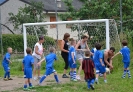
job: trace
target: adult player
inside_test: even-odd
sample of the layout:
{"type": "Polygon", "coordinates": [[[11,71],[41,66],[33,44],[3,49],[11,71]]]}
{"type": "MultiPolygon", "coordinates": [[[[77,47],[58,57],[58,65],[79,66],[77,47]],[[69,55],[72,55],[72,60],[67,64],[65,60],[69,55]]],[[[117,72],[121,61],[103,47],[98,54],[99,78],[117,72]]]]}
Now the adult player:
{"type": "Polygon", "coordinates": [[[79,41],[78,42],[75,48],[76,48],[77,52],[76,54],[78,55],[76,55],[78,62],[79,60],[80,66],[78,72],[77,79],[80,80],[80,73],[82,69],[82,62],[84,58],[84,52],[88,50],[90,51],[90,50],[87,43],[89,36],[86,34],[85,34],[81,37],[83,38],[79,41]]]}
{"type": "Polygon", "coordinates": [[[42,43],[44,42],[44,38],[45,37],[41,36],[39,37],[39,41],[35,44],[33,54],[32,54],[34,58],[34,67],[33,74],[34,78],[33,76],[34,80],[37,80],[36,74],[36,70],[38,73],[38,79],[42,78],[40,76],[40,67],[37,63],[40,61],[43,54],[43,48],[42,43]]]}

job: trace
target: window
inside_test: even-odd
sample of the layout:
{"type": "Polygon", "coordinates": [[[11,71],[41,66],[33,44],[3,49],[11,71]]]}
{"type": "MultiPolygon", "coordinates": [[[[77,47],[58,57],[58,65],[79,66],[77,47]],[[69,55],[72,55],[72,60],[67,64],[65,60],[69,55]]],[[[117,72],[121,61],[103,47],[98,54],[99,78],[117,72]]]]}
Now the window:
{"type": "MultiPolygon", "coordinates": [[[[55,22],[56,21],[56,17],[55,16],[51,16],[50,18],[50,22],[55,22]]],[[[52,24],[51,23],[50,28],[56,28],[56,24],[52,24]]]]}
{"type": "MultiPolygon", "coordinates": [[[[72,24],[66,24],[66,28],[71,28],[72,24]]],[[[73,18],[68,18],[67,21],[71,21],[72,19],[73,18]]]]}

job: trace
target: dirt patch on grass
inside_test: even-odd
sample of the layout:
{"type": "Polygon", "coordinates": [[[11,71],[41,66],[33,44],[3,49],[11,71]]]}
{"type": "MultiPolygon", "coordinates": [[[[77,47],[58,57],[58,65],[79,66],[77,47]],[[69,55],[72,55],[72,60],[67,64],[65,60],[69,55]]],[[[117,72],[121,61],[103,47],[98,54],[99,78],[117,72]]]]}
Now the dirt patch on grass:
{"type": "MultiPolygon", "coordinates": [[[[12,90],[15,90],[19,88],[23,88],[24,82],[24,78],[22,77],[12,77],[13,79],[14,80],[4,81],[3,78],[0,78],[0,92],[2,91],[6,91],[15,92],[12,90]]],[[[54,77],[54,75],[49,75],[51,76],[48,76],[44,82],[43,81],[42,86],[44,86],[52,83],[56,83],[54,77]]],[[[65,83],[70,82],[70,79],[68,78],[62,78],[62,76],[60,73],[58,76],[60,81],[62,82],[60,83],[65,83]]],[[[32,84],[35,86],[39,85],[38,84],[38,80],[36,81],[32,79],[32,84]]],[[[23,92],[22,90],[21,92],[23,92]]]]}

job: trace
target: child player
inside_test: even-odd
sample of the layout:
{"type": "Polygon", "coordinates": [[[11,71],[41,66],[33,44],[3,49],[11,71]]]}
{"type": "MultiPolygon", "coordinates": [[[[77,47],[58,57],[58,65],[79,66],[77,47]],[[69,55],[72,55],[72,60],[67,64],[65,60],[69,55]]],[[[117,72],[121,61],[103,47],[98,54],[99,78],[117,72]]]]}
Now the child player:
{"type": "Polygon", "coordinates": [[[55,48],[51,47],[50,49],[50,53],[45,57],[44,56],[44,60],[43,58],[39,63],[38,61],[38,65],[42,65],[41,64],[45,59],[46,61],[46,71],[44,75],[42,77],[39,82],[39,85],[41,85],[41,84],[46,77],[51,74],[54,73],[54,77],[57,83],[59,83],[59,82],[56,70],[53,68],[54,61],[57,60],[57,57],[55,53],[55,48]]]}
{"type": "Polygon", "coordinates": [[[128,77],[131,78],[130,69],[129,71],[130,59],[130,50],[127,46],[128,42],[125,40],[122,41],[123,48],[117,53],[111,58],[113,58],[119,54],[122,54],[123,58],[124,68],[124,72],[122,78],[125,78],[126,74],[127,73],[128,73],[128,77]]]}
{"type": "Polygon", "coordinates": [[[2,64],[5,72],[4,76],[4,80],[7,81],[8,80],[12,80],[12,78],[10,78],[10,69],[9,64],[13,62],[10,61],[10,57],[12,52],[12,48],[10,47],[8,47],[7,50],[7,52],[4,57],[3,60],[2,64]]]}
{"type": "Polygon", "coordinates": [[[70,71],[70,80],[75,81],[77,81],[76,76],[76,53],[75,48],[76,42],[73,38],[71,41],[71,45],[69,51],[69,55],[68,59],[69,57],[68,61],[69,59],[70,71]]]}
{"type": "Polygon", "coordinates": [[[27,91],[33,88],[32,84],[30,80],[32,77],[32,66],[34,63],[34,58],[32,56],[32,52],[31,48],[27,48],[26,50],[27,54],[27,56],[25,56],[22,62],[23,64],[22,69],[24,72],[25,83],[24,86],[23,90],[27,91]],[[29,83],[29,89],[27,86],[29,83]]]}
{"type": "Polygon", "coordinates": [[[84,72],[85,76],[85,80],[87,83],[88,89],[92,88],[90,89],[94,90],[94,86],[93,85],[95,81],[95,75],[94,68],[95,68],[93,60],[90,58],[91,54],[90,51],[86,51],[85,53],[85,57],[82,63],[82,68],[84,72]]]}
{"type": "Polygon", "coordinates": [[[98,85],[98,81],[99,73],[102,73],[104,77],[104,82],[107,83],[106,76],[106,71],[105,66],[103,60],[103,54],[101,50],[100,51],[101,47],[101,46],[98,42],[96,45],[97,52],[96,50],[94,57],[94,62],[96,70],[96,77],[95,81],[98,85]]]}

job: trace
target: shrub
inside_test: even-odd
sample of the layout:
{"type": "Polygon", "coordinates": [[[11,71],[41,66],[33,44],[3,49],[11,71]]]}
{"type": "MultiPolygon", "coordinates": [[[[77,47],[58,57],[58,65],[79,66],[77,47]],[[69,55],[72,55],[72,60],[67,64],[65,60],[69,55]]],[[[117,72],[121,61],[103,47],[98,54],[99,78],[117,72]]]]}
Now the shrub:
{"type": "MultiPolygon", "coordinates": [[[[3,34],[2,37],[3,48],[4,54],[6,52],[8,47],[12,47],[14,49],[12,50],[17,50],[19,52],[23,52],[24,50],[24,48],[23,35],[9,34],[3,34]]],[[[27,46],[32,48],[32,50],[34,46],[37,41],[37,37],[35,36],[28,35],[27,38],[27,46]]],[[[55,45],[55,40],[53,38],[46,36],[45,39],[44,47],[49,47],[47,46],[53,45],[51,46],[55,45]]]]}

